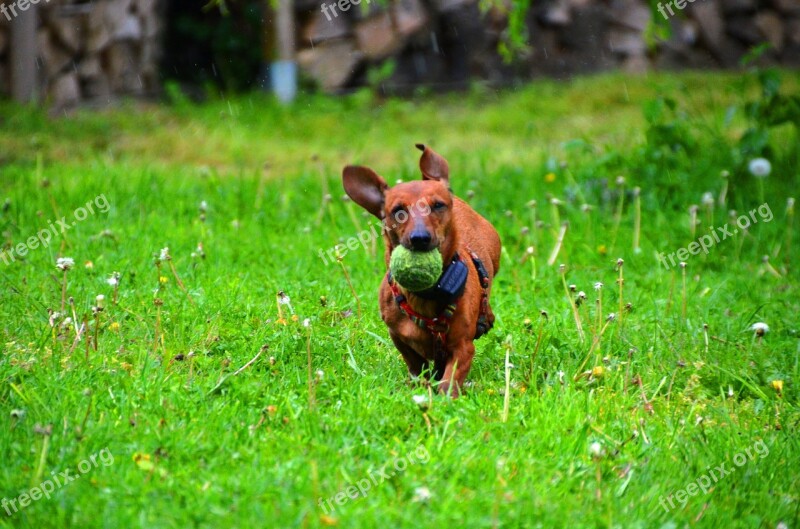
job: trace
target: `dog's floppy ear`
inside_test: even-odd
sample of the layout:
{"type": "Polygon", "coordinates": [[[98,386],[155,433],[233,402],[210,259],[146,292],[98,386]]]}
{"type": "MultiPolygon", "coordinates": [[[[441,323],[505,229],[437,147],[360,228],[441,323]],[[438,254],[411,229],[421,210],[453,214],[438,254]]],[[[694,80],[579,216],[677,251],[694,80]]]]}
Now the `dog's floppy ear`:
{"type": "Polygon", "coordinates": [[[359,166],[346,166],[343,171],[343,186],[347,194],[351,199],[373,215],[381,219],[383,218],[384,192],[389,188],[384,179],[377,174],[370,168],[359,166]]]}
{"type": "Polygon", "coordinates": [[[442,182],[449,187],[449,166],[447,161],[441,156],[430,148],[422,144],[416,144],[416,147],[423,152],[420,161],[420,166],[423,176],[423,180],[434,180],[442,182]]]}

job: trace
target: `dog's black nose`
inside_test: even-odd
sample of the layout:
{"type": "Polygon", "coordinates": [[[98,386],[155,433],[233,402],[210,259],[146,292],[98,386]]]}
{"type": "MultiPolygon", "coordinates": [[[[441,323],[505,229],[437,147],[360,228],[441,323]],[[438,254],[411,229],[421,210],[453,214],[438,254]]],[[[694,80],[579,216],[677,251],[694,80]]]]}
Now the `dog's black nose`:
{"type": "Polygon", "coordinates": [[[431,241],[431,237],[430,233],[426,232],[416,232],[412,233],[409,239],[413,250],[428,251],[431,241]]]}

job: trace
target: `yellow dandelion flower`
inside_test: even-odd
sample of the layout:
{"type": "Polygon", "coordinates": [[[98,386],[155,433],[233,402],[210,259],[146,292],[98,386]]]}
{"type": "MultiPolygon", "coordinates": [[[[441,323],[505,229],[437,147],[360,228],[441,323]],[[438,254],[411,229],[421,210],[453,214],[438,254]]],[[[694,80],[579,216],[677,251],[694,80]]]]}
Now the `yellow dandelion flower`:
{"type": "Polygon", "coordinates": [[[549,172],[551,173],[546,174],[544,180],[545,178],[545,182],[550,183],[554,182],[556,180],[556,176],[553,172],[549,172]]]}
{"type": "Polygon", "coordinates": [[[113,332],[118,332],[120,328],[120,324],[117,322],[112,322],[109,326],[109,330],[113,332]]]}
{"type": "Polygon", "coordinates": [[[159,278],[159,282],[162,284],[166,284],[168,282],[168,278],[164,276],[160,276],[159,278]]]}
{"type": "Polygon", "coordinates": [[[594,366],[592,370],[592,376],[596,378],[601,378],[604,376],[605,372],[605,368],[602,366],[594,366]]]}
{"type": "Polygon", "coordinates": [[[597,250],[600,255],[606,255],[607,253],[607,249],[606,245],[602,244],[598,246],[597,250]]]}
{"type": "Polygon", "coordinates": [[[772,388],[779,394],[782,394],[783,386],[783,380],[773,380],[771,383],[772,388]]]}

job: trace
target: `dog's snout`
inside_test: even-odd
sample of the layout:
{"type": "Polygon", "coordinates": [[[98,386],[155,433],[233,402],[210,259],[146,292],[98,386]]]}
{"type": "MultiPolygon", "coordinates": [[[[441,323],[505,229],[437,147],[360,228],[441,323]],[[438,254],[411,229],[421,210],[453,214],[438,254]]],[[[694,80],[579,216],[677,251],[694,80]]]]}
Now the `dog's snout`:
{"type": "Polygon", "coordinates": [[[415,231],[410,235],[409,240],[413,249],[416,250],[426,251],[429,249],[432,238],[430,232],[423,230],[418,230],[420,231],[415,231]]]}

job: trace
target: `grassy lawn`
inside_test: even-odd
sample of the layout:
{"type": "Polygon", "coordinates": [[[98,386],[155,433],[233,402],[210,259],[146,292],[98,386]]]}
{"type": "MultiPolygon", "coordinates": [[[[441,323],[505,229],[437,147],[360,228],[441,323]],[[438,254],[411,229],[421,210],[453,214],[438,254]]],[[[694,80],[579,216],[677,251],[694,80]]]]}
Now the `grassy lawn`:
{"type": "MultiPolygon", "coordinates": [[[[746,102],[761,101],[759,85],[751,75],[684,74],[641,77],[603,76],[562,84],[543,82],[501,93],[478,90],[417,101],[375,99],[365,92],[336,100],[311,96],[283,109],[259,93],[195,105],[177,97],[164,107],[129,103],[118,109],[51,118],[36,110],[0,103],[0,215],[5,253],[0,254],[0,500],[0,527],[658,527],[799,527],[800,484],[797,221],[787,203],[800,185],[800,135],[790,124],[770,127],[749,120],[746,102]],[[496,327],[478,345],[465,397],[452,401],[411,382],[378,314],[377,290],[384,271],[380,241],[359,246],[332,264],[319,256],[375,223],[342,197],[340,170],[347,162],[371,165],[390,182],[418,178],[416,142],[426,142],[449,160],[454,191],[495,224],[505,245],[493,292],[496,327]],[[749,173],[748,162],[760,154],[771,160],[772,174],[760,180],[749,173]],[[52,226],[56,232],[47,245],[23,242],[52,226]],[[681,251],[704,235],[708,253],[681,251]],[[55,266],[65,256],[76,263],[66,273],[55,266]],[[762,337],[750,329],[758,321],[770,327],[762,337]]],[[[798,93],[797,74],[782,73],[782,93],[798,93]]]]}

